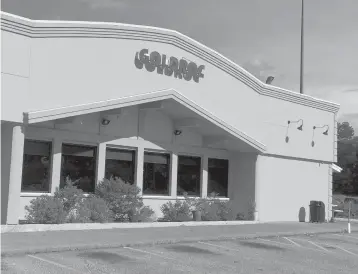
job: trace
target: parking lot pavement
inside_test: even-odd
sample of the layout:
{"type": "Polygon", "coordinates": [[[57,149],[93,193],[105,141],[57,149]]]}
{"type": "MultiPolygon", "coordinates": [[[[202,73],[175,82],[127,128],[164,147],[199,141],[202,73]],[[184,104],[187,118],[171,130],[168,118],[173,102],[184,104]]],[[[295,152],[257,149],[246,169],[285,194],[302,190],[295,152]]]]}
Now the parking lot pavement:
{"type": "Polygon", "coordinates": [[[2,261],[2,273],[66,273],[70,274],[75,273],[248,273],[316,273],[355,273],[358,268],[358,233],[350,234],[330,234],[267,238],[261,238],[249,240],[197,241],[190,243],[106,249],[40,254],[12,257],[4,257],[2,261]]]}

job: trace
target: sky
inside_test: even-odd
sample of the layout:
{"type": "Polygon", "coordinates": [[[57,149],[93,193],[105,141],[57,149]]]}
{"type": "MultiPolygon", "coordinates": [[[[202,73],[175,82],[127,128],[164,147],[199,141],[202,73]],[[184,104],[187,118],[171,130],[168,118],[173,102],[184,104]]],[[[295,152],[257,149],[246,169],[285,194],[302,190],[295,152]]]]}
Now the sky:
{"type": "MultiPolygon", "coordinates": [[[[301,0],[151,0],[2,0],[2,10],[11,13],[33,19],[52,20],[70,20],[114,22],[154,26],[176,30],[214,49],[240,65],[259,78],[264,80],[270,75],[276,76],[272,85],[299,92],[300,58],[300,34],[301,0]]],[[[358,134],[358,0],[305,0],[304,29],[304,93],[319,98],[341,104],[338,120],[350,122],[358,134]]]]}

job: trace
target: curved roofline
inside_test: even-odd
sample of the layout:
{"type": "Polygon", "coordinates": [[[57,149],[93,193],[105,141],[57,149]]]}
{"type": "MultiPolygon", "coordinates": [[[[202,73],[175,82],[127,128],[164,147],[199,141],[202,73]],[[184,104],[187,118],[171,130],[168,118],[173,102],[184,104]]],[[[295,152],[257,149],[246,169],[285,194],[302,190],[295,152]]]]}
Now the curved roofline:
{"type": "Polygon", "coordinates": [[[262,95],[271,97],[335,113],[339,111],[339,104],[315,98],[306,94],[302,94],[285,89],[266,84],[238,65],[221,54],[214,50],[187,36],[176,31],[162,28],[136,25],[119,23],[103,22],[77,21],[39,20],[33,20],[1,11],[1,29],[10,32],[33,38],[77,37],[108,38],[140,40],[152,41],[171,44],[188,52],[219,68],[250,87],[258,93],[262,95]]]}
{"type": "Polygon", "coordinates": [[[266,146],[257,140],[243,132],[231,126],[214,115],[210,112],[196,104],[178,91],[173,88],[169,89],[152,92],[139,95],[131,96],[85,104],[77,105],[45,110],[29,112],[24,113],[24,123],[29,124],[42,122],[74,116],[87,114],[104,111],[151,102],[172,99],[194,112],[206,120],[210,122],[251,146],[261,153],[266,152],[266,146]]]}

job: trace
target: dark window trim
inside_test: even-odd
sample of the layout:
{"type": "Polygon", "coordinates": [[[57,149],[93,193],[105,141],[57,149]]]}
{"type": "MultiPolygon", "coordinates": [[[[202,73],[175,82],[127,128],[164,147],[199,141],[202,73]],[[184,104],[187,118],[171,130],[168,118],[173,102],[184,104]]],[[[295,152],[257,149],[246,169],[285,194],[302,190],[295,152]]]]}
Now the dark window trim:
{"type": "MultiPolygon", "coordinates": [[[[208,185],[209,183],[209,161],[210,159],[215,160],[222,160],[227,161],[228,166],[227,177],[228,175],[227,190],[227,195],[225,196],[221,196],[223,195],[218,196],[218,198],[229,198],[229,194],[230,178],[230,160],[227,158],[212,157],[208,157],[208,185]]],[[[208,196],[210,193],[207,193],[208,196]]],[[[207,191],[208,192],[208,188],[207,191]]]]}
{"type": "MultiPolygon", "coordinates": [[[[54,145],[55,143],[53,138],[39,138],[25,137],[24,141],[24,145],[23,158],[25,154],[25,142],[28,141],[44,143],[49,143],[51,144],[50,149],[50,153],[49,157],[50,159],[49,178],[49,182],[48,191],[24,191],[22,190],[23,180],[23,174],[21,180],[20,193],[52,193],[52,186],[53,182],[52,181],[52,177],[54,166],[53,167],[54,149],[54,145]]],[[[22,161],[22,168],[21,172],[23,172],[24,164],[22,161]]]]}
{"type": "Polygon", "coordinates": [[[168,193],[166,194],[144,194],[144,176],[143,179],[142,192],[142,196],[153,196],[170,197],[171,195],[172,179],[171,169],[172,171],[172,154],[174,154],[170,151],[164,150],[146,149],[145,147],[143,154],[143,173],[144,171],[145,159],[145,155],[146,153],[153,154],[157,154],[169,156],[168,159],[168,193]]]}
{"type": "MultiPolygon", "coordinates": [[[[137,169],[138,153],[138,147],[117,146],[115,145],[106,145],[105,150],[104,167],[105,173],[106,171],[107,152],[108,148],[109,149],[121,151],[132,152],[133,154],[133,158],[134,172],[133,177],[134,175],[133,181],[133,185],[137,185],[137,179],[136,181],[137,175],[137,169]]],[[[99,163],[99,161],[98,160],[97,163],[97,167],[99,163]]],[[[97,153],[98,155],[98,152],[97,153]]]]}
{"type": "MultiPolygon", "coordinates": [[[[62,159],[63,155],[62,150],[64,145],[86,147],[94,148],[95,149],[94,156],[95,161],[96,161],[94,173],[94,186],[95,188],[98,183],[97,180],[98,175],[98,171],[99,155],[99,144],[97,143],[90,143],[84,142],[86,143],[74,141],[62,141],[61,144],[61,158],[60,175],[60,179],[62,175],[62,159]]],[[[91,194],[94,192],[83,192],[86,194],[91,194]]]]}
{"type": "MultiPolygon", "coordinates": [[[[203,182],[203,177],[204,159],[205,155],[193,154],[187,153],[189,154],[182,153],[178,153],[177,155],[178,159],[177,164],[177,178],[178,178],[179,166],[179,158],[182,157],[200,158],[200,171],[199,190],[199,194],[197,195],[188,195],[188,197],[201,197],[202,186],[203,182]]],[[[183,197],[183,195],[178,195],[178,179],[177,180],[177,187],[176,196],[179,197],[183,197]]]]}

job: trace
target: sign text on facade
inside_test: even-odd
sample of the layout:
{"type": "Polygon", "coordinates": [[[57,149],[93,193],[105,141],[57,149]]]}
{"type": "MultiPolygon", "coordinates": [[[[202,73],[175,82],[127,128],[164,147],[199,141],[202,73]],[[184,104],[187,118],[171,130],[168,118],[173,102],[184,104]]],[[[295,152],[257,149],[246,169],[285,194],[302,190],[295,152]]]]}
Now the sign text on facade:
{"type": "Polygon", "coordinates": [[[135,65],[138,69],[142,69],[145,65],[146,70],[150,72],[157,70],[158,75],[163,73],[167,76],[172,76],[174,73],[174,77],[181,79],[183,78],[187,81],[193,80],[198,84],[200,78],[204,78],[203,71],[205,67],[204,65],[197,66],[196,63],[190,61],[188,62],[184,59],[179,60],[175,57],[171,57],[167,59],[167,55],[162,55],[155,51],[148,54],[149,50],[147,49],[143,49],[135,54],[135,65]]]}

